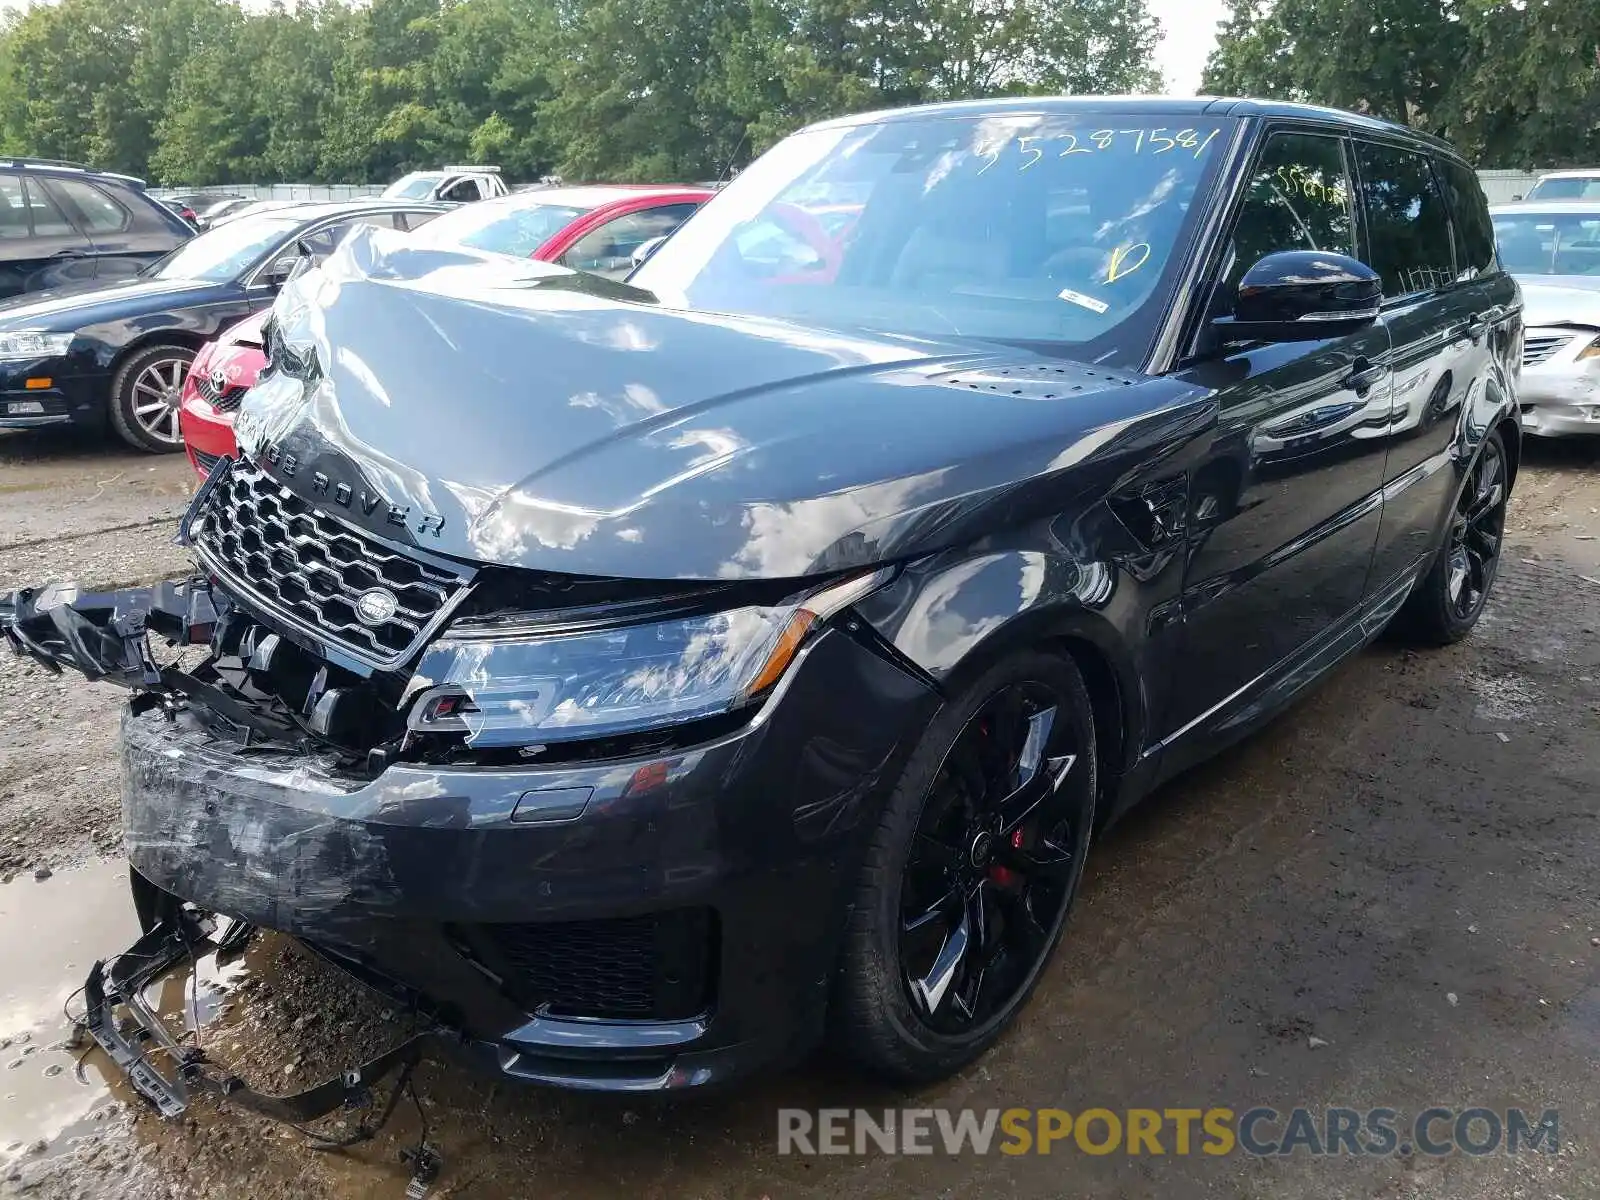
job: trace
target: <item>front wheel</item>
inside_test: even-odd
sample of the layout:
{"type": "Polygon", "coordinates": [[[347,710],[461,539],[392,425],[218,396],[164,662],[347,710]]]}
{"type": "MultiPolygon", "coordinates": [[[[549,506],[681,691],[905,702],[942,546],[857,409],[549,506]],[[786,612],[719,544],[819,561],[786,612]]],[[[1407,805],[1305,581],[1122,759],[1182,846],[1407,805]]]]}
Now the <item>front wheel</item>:
{"type": "Polygon", "coordinates": [[[1069,657],[1027,651],[994,665],[940,711],[913,752],[874,833],[849,921],[831,1017],[834,1042],[850,1057],[879,1074],[909,1082],[948,1076],[992,1045],[1020,1011],[1058,943],[1081,876],[1091,834],[1097,781],[1093,716],[1082,677],[1069,657]]]}
{"type": "Polygon", "coordinates": [[[184,446],[178,418],[182,388],[195,352],[187,347],[163,345],[145,348],[131,355],[120,367],[113,380],[109,402],[111,424],[120,438],[134,448],[153,453],[178,451],[184,446]]]}
{"type": "Polygon", "coordinates": [[[1485,607],[1497,573],[1510,488],[1509,466],[1503,439],[1498,431],[1490,430],[1462,487],[1443,543],[1429,571],[1417,582],[1395,622],[1395,632],[1406,640],[1428,646],[1442,646],[1460,640],[1475,626],[1485,607]]]}

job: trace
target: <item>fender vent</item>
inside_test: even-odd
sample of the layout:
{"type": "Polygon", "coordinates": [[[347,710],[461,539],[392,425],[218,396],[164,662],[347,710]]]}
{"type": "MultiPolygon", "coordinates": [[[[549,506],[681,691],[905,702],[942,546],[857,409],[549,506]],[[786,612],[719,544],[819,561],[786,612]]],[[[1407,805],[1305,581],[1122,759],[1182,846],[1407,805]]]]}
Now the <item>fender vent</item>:
{"type": "Polygon", "coordinates": [[[949,373],[933,380],[944,386],[1038,400],[1066,399],[1089,392],[1101,391],[1114,386],[1131,386],[1136,380],[1122,373],[1070,363],[1042,363],[1003,367],[989,367],[949,373]]]}

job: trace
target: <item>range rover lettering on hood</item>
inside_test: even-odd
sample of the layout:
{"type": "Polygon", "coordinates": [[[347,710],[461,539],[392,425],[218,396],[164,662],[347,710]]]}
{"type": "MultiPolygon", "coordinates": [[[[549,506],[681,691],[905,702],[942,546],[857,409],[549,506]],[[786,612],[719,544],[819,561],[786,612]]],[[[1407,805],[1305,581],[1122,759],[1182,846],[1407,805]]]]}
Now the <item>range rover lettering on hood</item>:
{"type": "MultiPolygon", "coordinates": [[[[445,520],[441,514],[414,509],[412,505],[395,503],[369,487],[331,478],[325,470],[310,471],[299,491],[315,501],[336,510],[352,511],[378,524],[413,533],[419,538],[431,535],[435,538],[442,536],[445,520]]],[[[300,473],[300,461],[296,453],[284,451],[279,443],[257,442],[255,451],[258,462],[274,476],[284,480],[294,480],[300,473]]]]}
{"type": "Polygon", "coordinates": [[[1027,503],[1026,484],[1042,484],[1089,458],[1121,459],[1206,394],[1116,371],[1007,346],[953,337],[939,342],[665,308],[646,292],[548,264],[410,243],[404,235],[367,228],[354,233],[324,265],[286,286],[274,311],[270,364],[243,404],[236,429],[242,451],[298,495],[380,535],[470,561],[578,574],[695,579],[791,577],[852,568],[939,549],[1004,507],[1027,503]],[[1153,417],[1150,387],[1172,391],[1153,417]]]}

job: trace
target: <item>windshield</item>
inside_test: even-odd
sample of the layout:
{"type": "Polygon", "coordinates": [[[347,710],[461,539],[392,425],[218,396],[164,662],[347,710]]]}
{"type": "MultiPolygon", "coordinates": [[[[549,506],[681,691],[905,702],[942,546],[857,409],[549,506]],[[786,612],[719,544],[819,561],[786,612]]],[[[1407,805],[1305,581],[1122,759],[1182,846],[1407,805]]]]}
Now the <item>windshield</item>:
{"type": "Polygon", "coordinates": [[[243,274],[301,223],[292,217],[241,217],[190,239],[151,267],[146,274],[157,279],[201,279],[209,283],[224,283],[243,274]]]}
{"type": "Polygon", "coordinates": [[[1493,220],[1501,262],[1505,269],[1514,274],[1600,275],[1600,205],[1593,213],[1496,215],[1493,220]]]}
{"type": "Polygon", "coordinates": [[[433,244],[463,246],[519,257],[529,257],[544,243],[591,208],[543,202],[527,196],[517,196],[511,200],[468,205],[443,214],[430,222],[426,228],[425,238],[433,244]]]}
{"type": "Polygon", "coordinates": [[[414,174],[403,177],[384,190],[382,194],[383,198],[424,199],[429,197],[441,177],[436,174],[414,174]]]}
{"type": "Polygon", "coordinates": [[[1546,201],[1600,199],[1600,173],[1594,176],[1546,178],[1538,181],[1524,198],[1530,200],[1536,199],[1546,201]]]}
{"type": "Polygon", "coordinates": [[[950,116],[811,130],[792,136],[762,157],[689,221],[629,279],[668,305],[786,318],[918,335],[1087,344],[1079,355],[1133,363],[1143,357],[1189,232],[1191,201],[1213,170],[1223,142],[1219,123],[1096,114],[950,116]]]}

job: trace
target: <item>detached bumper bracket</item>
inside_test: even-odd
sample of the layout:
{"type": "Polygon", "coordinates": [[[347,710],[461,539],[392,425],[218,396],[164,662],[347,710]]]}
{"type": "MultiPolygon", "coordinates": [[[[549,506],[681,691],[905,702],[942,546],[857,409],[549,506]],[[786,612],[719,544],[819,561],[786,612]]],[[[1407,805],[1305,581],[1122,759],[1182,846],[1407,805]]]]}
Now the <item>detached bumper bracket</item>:
{"type": "Polygon", "coordinates": [[[283,1097],[257,1091],[237,1075],[211,1062],[200,1048],[180,1045],[144,998],[145,988],[180,963],[217,946],[194,916],[182,911],[154,926],[119,957],[95,962],[85,983],[87,1013],[83,1024],[93,1039],[127,1077],[132,1085],[164,1118],[176,1118],[187,1110],[195,1093],[208,1093],[270,1119],[297,1125],[312,1121],[344,1107],[355,1108],[371,1103],[371,1086],[400,1068],[406,1073],[418,1063],[425,1045],[438,1034],[434,1029],[423,1031],[379,1055],[306,1090],[283,1097]],[[175,1065],[175,1069],[164,1075],[151,1060],[158,1053],[175,1065]]]}

